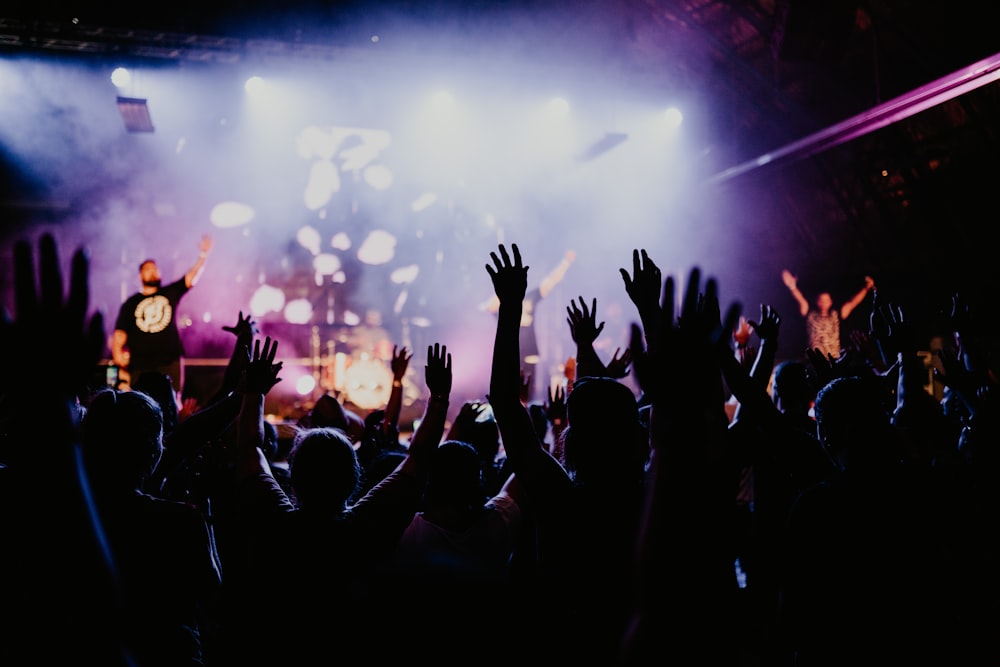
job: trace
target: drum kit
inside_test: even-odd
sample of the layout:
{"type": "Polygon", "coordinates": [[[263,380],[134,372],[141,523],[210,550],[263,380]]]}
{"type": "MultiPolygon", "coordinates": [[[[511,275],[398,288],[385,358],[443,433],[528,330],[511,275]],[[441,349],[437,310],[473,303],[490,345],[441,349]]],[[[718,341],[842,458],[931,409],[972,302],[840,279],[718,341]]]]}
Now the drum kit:
{"type": "MultiPolygon", "coordinates": [[[[363,410],[372,410],[385,407],[390,397],[394,377],[391,367],[393,347],[385,330],[371,330],[363,325],[342,330],[335,338],[326,341],[326,355],[318,354],[317,334],[314,330],[314,359],[319,363],[319,386],[322,390],[336,394],[363,410]]],[[[404,391],[404,403],[414,400],[413,389],[408,381],[409,369],[403,379],[404,391]]]]}

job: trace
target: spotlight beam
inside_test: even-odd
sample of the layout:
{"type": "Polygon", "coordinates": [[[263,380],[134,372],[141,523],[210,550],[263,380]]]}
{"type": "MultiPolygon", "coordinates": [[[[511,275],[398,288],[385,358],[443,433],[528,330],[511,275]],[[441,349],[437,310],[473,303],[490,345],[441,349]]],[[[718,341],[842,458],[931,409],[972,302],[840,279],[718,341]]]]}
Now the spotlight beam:
{"type": "Polygon", "coordinates": [[[716,174],[708,179],[709,184],[718,184],[764,166],[783,162],[790,163],[804,159],[914,115],[920,112],[1000,79],[1000,52],[971,65],[797,141],[716,174]]]}

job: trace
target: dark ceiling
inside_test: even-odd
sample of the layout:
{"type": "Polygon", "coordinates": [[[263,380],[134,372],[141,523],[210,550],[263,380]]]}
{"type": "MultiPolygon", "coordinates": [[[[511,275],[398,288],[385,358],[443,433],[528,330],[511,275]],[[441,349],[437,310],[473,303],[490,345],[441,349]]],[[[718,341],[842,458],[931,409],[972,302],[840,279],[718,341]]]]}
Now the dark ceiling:
{"type": "MultiPolygon", "coordinates": [[[[745,238],[743,263],[772,272],[777,265],[797,266],[804,279],[817,289],[824,279],[850,287],[871,272],[888,293],[929,312],[955,289],[989,303],[997,289],[993,200],[1000,171],[1000,88],[997,83],[977,86],[914,115],[865,126],[888,101],[903,99],[903,117],[915,90],[1000,54],[1000,38],[978,2],[762,0],[578,0],[574,2],[251,2],[130,4],[15,2],[0,10],[0,53],[34,52],[82,59],[126,56],[148,60],[234,65],[247,60],[339,60],[373,58],[370,35],[381,34],[380,58],[407,47],[393,38],[394,17],[405,16],[432,31],[446,27],[482,44],[516,35],[522,56],[592,71],[649,91],[690,90],[711,101],[711,124],[718,148],[710,179],[773,211],[766,225],[748,226],[734,219],[730,234],[745,238]],[[811,142],[809,138],[851,118],[859,121],[860,136],[811,142]],[[756,165],[758,156],[773,154],[770,164],[756,165]]],[[[45,205],[40,200],[24,211],[24,185],[9,168],[1,203],[10,214],[38,216],[45,205]]]]}

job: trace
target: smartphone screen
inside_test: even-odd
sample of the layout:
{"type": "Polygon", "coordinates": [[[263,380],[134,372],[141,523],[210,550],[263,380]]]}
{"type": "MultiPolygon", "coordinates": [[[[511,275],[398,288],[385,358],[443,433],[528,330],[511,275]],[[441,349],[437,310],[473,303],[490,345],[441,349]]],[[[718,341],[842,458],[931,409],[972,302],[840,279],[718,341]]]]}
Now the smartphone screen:
{"type": "Polygon", "coordinates": [[[117,388],[119,380],[118,366],[111,364],[106,367],[106,383],[108,387],[117,388]]]}

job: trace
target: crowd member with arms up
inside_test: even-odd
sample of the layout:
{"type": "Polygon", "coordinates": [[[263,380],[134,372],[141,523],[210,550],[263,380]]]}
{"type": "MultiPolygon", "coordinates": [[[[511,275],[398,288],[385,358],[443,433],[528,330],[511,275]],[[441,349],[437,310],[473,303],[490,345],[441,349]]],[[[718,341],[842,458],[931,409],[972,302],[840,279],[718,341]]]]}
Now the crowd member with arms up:
{"type": "MultiPolygon", "coordinates": [[[[719,346],[725,344],[739,319],[739,303],[728,307],[724,325],[720,320],[717,282],[709,277],[702,291],[700,269],[692,269],[679,312],[675,312],[674,279],[668,276],[663,285],[662,305],[653,310],[648,302],[653,290],[647,291],[642,308],[645,330],[633,324],[631,340],[633,367],[643,391],[650,401],[650,462],[646,501],[638,539],[631,624],[623,634],[617,665],[680,664],[737,665],[737,589],[732,567],[732,510],[735,486],[732,463],[726,459],[727,421],[720,393],[719,346]]],[[[724,355],[738,364],[731,350],[724,355]]]]}
{"type": "Polygon", "coordinates": [[[2,607],[4,620],[0,627],[0,664],[82,663],[129,667],[137,664],[124,627],[125,609],[116,554],[104,539],[104,518],[90,499],[90,480],[81,462],[80,421],[85,411],[81,402],[105,344],[104,320],[101,312],[89,313],[89,258],[82,248],[73,253],[66,294],[56,239],[47,233],[39,239],[37,259],[28,240],[16,242],[13,254],[14,309],[0,318],[0,351],[3,355],[3,370],[0,374],[0,522],[4,534],[0,565],[3,581],[2,607]],[[60,350],[60,354],[34,354],[36,350],[60,350]]]}
{"type": "MultiPolygon", "coordinates": [[[[566,398],[566,426],[561,438],[565,468],[554,458],[540,437],[519,394],[520,374],[518,330],[528,271],[515,243],[509,252],[502,244],[491,256],[492,263],[486,266],[500,303],[494,347],[489,396],[510,467],[528,502],[534,534],[534,574],[515,582],[524,598],[522,624],[511,630],[521,639],[536,632],[536,654],[544,659],[611,664],[627,622],[629,574],[642,500],[643,468],[648,450],[641,429],[636,399],[630,389],[612,377],[578,377],[566,398]]],[[[592,312],[573,325],[578,336],[596,337],[592,312]]]]}
{"type": "Polygon", "coordinates": [[[445,346],[429,345],[425,376],[430,397],[404,457],[397,467],[359,499],[363,472],[352,440],[339,428],[313,426],[296,432],[289,458],[290,479],[295,499],[290,498],[276,481],[260,448],[263,438],[263,407],[265,394],[280,380],[281,363],[274,363],[277,343],[268,338],[256,341],[245,379],[244,403],[239,417],[236,502],[242,515],[246,550],[226,588],[225,648],[228,660],[253,665],[304,665],[327,661],[363,646],[388,660],[395,650],[413,649],[413,644],[367,644],[385,629],[372,620],[393,605],[392,596],[406,593],[383,588],[378,578],[402,533],[417,510],[433,453],[443,436],[452,381],[451,359],[445,346]],[[282,628],[283,643],[262,645],[258,640],[261,620],[294,611],[294,620],[282,628]],[[282,574],[280,586],[261,579],[261,572],[282,574]]]}
{"type": "Polygon", "coordinates": [[[864,300],[868,293],[875,291],[875,282],[871,276],[865,276],[865,286],[838,308],[834,308],[834,302],[830,292],[824,291],[817,294],[814,308],[798,288],[798,277],[786,269],[782,271],[782,280],[798,304],[800,315],[805,319],[808,350],[816,350],[835,359],[840,356],[842,347],[841,340],[841,325],[864,300]]]}

